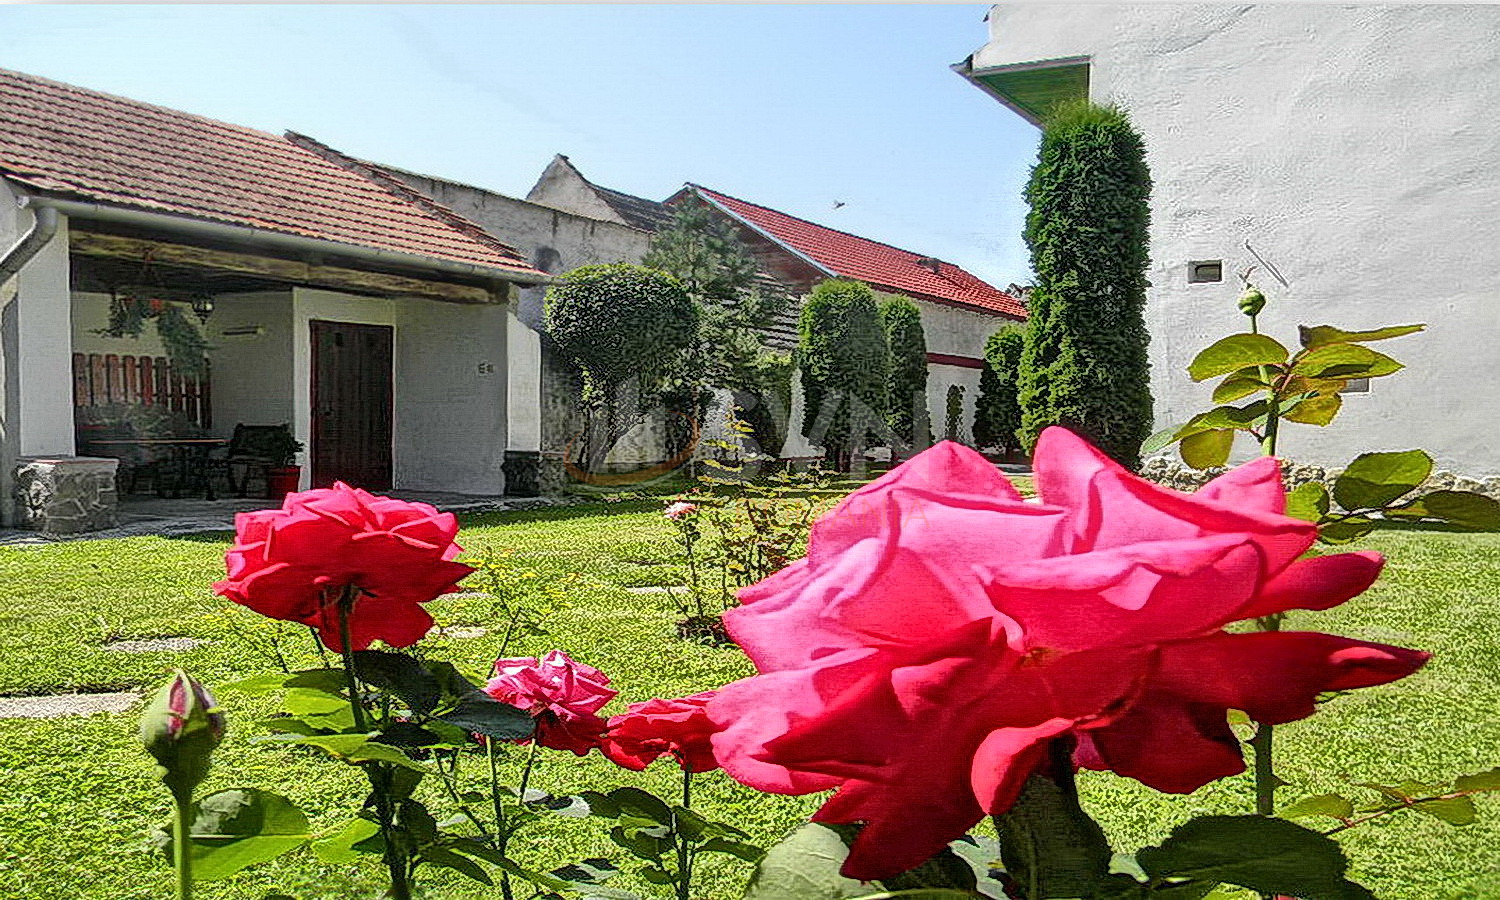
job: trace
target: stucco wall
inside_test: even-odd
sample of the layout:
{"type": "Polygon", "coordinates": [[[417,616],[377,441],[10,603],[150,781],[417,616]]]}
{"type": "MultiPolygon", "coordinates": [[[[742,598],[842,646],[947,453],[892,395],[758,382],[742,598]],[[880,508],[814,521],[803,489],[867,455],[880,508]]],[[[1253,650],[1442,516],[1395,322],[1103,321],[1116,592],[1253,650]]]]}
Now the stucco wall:
{"type": "Polygon", "coordinates": [[[218,436],[230,438],[236,424],[269,425],[294,422],[297,416],[294,368],[289,364],[293,358],[292,294],[291,290],[217,296],[215,309],[204,332],[210,345],[214,430],[218,436]],[[241,330],[258,327],[260,333],[227,335],[223,332],[241,330]]]}
{"type": "Polygon", "coordinates": [[[1281,451],[1303,462],[1338,466],[1359,452],[1423,446],[1443,467],[1479,476],[1500,474],[1500,443],[1492,438],[1500,403],[1489,369],[1499,335],[1500,181],[1493,176],[1500,146],[1500,6],[1351,6],[1288,4],[1247,7],[1150,4],[1111,6],[1006,4],[990,12],[991,40],[974,58],[975,68],[1090,54],[1092,98],[1123,104],[1144,136],[1155,185],[1148,317],[1158,426],[1176,422],[1210,406],[1208,387],[1192,384],[1183,370],[1199,348],[1246,323],[1235,309],[1236,272],[1256,262],[1246,241],[1291,283],[1284,288],[1262,269],[1254,276],[1271,298],[1261,329],[1293,345],[1298,322],[1356,329],[1419,320],[1429,331],[1382,345],[1411,368],[1375,382],[1369,395],[1350,395],[1338,420],[1327,430],[1295,425],[1284,430],[1281,451]],[[1188,285],[1187,263],[1204,259],[1224,260],[1225,283],[1188,285]]]}

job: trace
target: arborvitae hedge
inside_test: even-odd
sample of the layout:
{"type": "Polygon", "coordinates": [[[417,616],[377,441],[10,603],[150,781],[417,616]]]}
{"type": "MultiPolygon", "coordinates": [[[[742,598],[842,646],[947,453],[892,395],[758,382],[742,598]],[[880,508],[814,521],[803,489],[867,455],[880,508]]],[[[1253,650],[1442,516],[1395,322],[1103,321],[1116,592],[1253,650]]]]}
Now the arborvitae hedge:
{"type": "Polygon", "coordinates": [[[1143,141],[1120,109],[1081,102],[1059,105],[1046,120],[1039,155],[1025,193],[1031,208],[1024,231],[1036,279],[1029,306],[1029,334],[1021,369],[1022,441],[1029,451],[1045,426],[1057,424],[1071,428],[1127,467],[1139,464],[1139,447],[1152,430],[1152,400],[1149,389],[1148,336],[1143,319],[1148,248],[1150,174],[1145,162],[1143,141]]]}
{"type": "Polygon", "coordinates": [[[1024,352],[1026,331],[1025,326],[1017,324],[1003,327],[988,338],[985,349],[985,366],[981,374],[980,393],[976,403],[974,434],[976,447],[997,447],[1006,453],[1019,448],[1020,442],[1017,433],[1021,424],[1018,385],[1022,357],[1024,352]]]}
{"type": "Polygon", "coordinates": [[[834,279],[816,285],[803,307],[799,323],[799,363],[806,407],[801,427],[803,435],[814,443],[824,446],[829,456],[841,469],[848,466],[849,452],[856,443],[850,420],[858,420],[868,427],[876,427],[884,416],[889,353],[871,288],[861,282],[834,279]]]}
{"type": "Polygon", "coordinates": [[[886,420],[896,438],[917,450],[931,445],[930,418],[927,402],[927,385],[928,375],[926,342],[919,309],[912,300],[901,296],[887,296],[878,303],[880,317],[890,351],[890,367],[887,382],[888,408],[886,420]]]}

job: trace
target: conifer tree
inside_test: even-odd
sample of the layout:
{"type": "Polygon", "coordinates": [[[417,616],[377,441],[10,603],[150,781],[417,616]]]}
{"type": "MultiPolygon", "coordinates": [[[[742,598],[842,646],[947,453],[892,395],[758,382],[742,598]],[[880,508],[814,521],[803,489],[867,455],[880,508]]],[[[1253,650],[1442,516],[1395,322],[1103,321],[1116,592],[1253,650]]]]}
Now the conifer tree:
{"type": "Polygon", "coordinates": [[[832,278],[815,286],[803,307],[799,324],[799,359],[805,403],[802,432],[811,442],[824,446],[828,459],[841,471],[848,471],[853,453],[865,446],[871,429],[880,425],[885,412],[889,353],[872,290],[864,283],[832,278]]]}
{"type": "Polygon", "coordinates": [[[1127,467],[1138,466],[1140,445],[1151,432],[1152,413],[1147,352],[1149,337],[1143,320],[1148,252],[1150,174],[1145,161],[1143,141],[1120,109],[1073,101],[1057,106],[1045,121],[1040,151],[1025,192],[1030,207],[1025,232],[1036,280],[1029,307],[1028,337],[1020,373],[1021,437],[1028,452],[1045,426],[1057,424],[1074,430],[1127,467]]]}
{"type": "Polygon", "coordinates": [[[1024,348],[1026,328],[1018,324],[1003,327],[988,337],[985,349],[985,366],[981,375],[980,392],[976,405],[973,433],[976,445],[981,448],[996,447],[1007,453],[1020,448],[1017,432],[1022,424],[1018,393],[1018,377],[1024,348]]]}
{"type": "Polygon", "coordinates": [[[930,416],[927,401],[927,385],[928,377],[926,341],[919,308],[907,297],[890,295],[880,300],[878,306],[890,353],[890,367],[887,382],[887,421],[895,440],[915,452],[931,445],[930,416]]]}

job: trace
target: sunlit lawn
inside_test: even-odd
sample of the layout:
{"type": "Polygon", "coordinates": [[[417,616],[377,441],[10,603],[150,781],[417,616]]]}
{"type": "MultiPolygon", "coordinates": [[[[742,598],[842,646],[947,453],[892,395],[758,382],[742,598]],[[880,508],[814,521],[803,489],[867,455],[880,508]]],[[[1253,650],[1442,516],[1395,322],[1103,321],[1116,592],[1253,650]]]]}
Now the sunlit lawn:
{"type": "MultiPolygon", "coordinates": [[[[1384,579],[1367,595],[1333,612],[1296,615],[1290,625],[1435,650],[1430,667],[1397,685],[1353,693],[1329,703],[1315,718],[1280,730],[1286,798],[1347,787],[1349,781],[1440,780],[1500,763],[1500,637],[1500,536],[1399,532],[1365,542],[1393,558],[1384,579]]],[[[221,572],[227,534],[191,539],[141,538],[0,549],[0,693],[149,688],[180,664],[214,686],[263,669],[269,661],[235,630],[254,617],[225,616],[208,586],[221,572]],[[187,634],[214,642],[188,653],[131,655],[103,652],[100,645],[113,638],[187,634]]],[[[565,606],[549,616],[549,635],[520,637],[511,655],[535,654],[556,646],[610,674],[624,702],[706,690],[751,672],[741,653],[675,640],[676,611],[664,594],[628,593],[626,586],[675,583],[683,576],[673,534],[654,500],[469,519],[459,541],[474,552],[511,550],[507,563],[543,584],[566,584],[565,606]]],[[[0,896],[8,898],[158,898],[171,895],[169,872],[147,848],[145,835],[167,809],[134,735],[134,713],[43,721],[0,720],[0,896]]],[[[1500,803],[1486,799],[1479,824],[1459,829],[1413,813],[1398,815],[1343,836],[1358,879],[1392,900],[1500,898],[1500,803]]],[[[325,829],[344,822],[362,795],[357,779],[339,764],[252,742],[269,708],[258,697],[222,692],[232,728],[207,789],[262,785],[289,794],[325,829]]],[[[1233,779],[1186,798],[1163,798],[1111,775],[1085,775],[1085,800],[1123,846],[1158,840],[1176,822],[1203,811],[1245,811],[1250,805],[1248,779],[1233,779]]],[[[200,897],[257,900],[276,890],[302,899],[375,897],[380,883],[376,866],[326,867],[304,851],[225,882],[202,886],[200,897]]],[[[716,773],[703,777],[698,797],[708,811],[768,843],[814,807],[813,799],[755,796],[716,773]]],[[[677,779],[665,763],[638,777],[591,756],[548,754],[533,783],[555,793],[630,782],[670,795],[677,779]]],[[[545,868],[590,855],[621,857],[598,822],[560,819],[537,830],[525,853],[545,868]]],[[[482,670],[497,649],[495,635],[430,639],[427,652],[482,670]]],[[[492,625],[486,601],[469,597],[438,600],[433,611],[444,625],[492,625]]],[[[710,898],[736,898],[746,872],[742,863],[710,866],[699,893],[710,898]]],[[[422,871],[434,897],[496,897],[496,890],[422,871]]],[[[283,649],[294,666],[314,664],[313,644],[306,633],[292,630],[283,649]]]]}

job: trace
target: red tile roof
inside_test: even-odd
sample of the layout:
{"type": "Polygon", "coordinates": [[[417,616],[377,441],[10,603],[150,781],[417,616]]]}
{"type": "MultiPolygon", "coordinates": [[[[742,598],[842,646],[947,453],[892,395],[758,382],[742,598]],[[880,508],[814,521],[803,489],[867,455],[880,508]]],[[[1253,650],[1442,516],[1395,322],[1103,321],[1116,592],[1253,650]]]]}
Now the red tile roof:
{"type": "Polygon", "coordinates": [[[1026,308],[1020,301],[957,266],[871,240],[826,227],[695,185],[688,185],[691,190],[779,242],[839,276],[866,282],[874,287],[1022,319],[1026,318],[1026,308]]]}
{"type": "Polygon", "coordinates": [[[174,110],[0,69],[0,175],[34,190],[111,205],[117,205],[526,274],[538,275],[518,253],[452,212],[413,200],[291,139],[174,110]]]}

